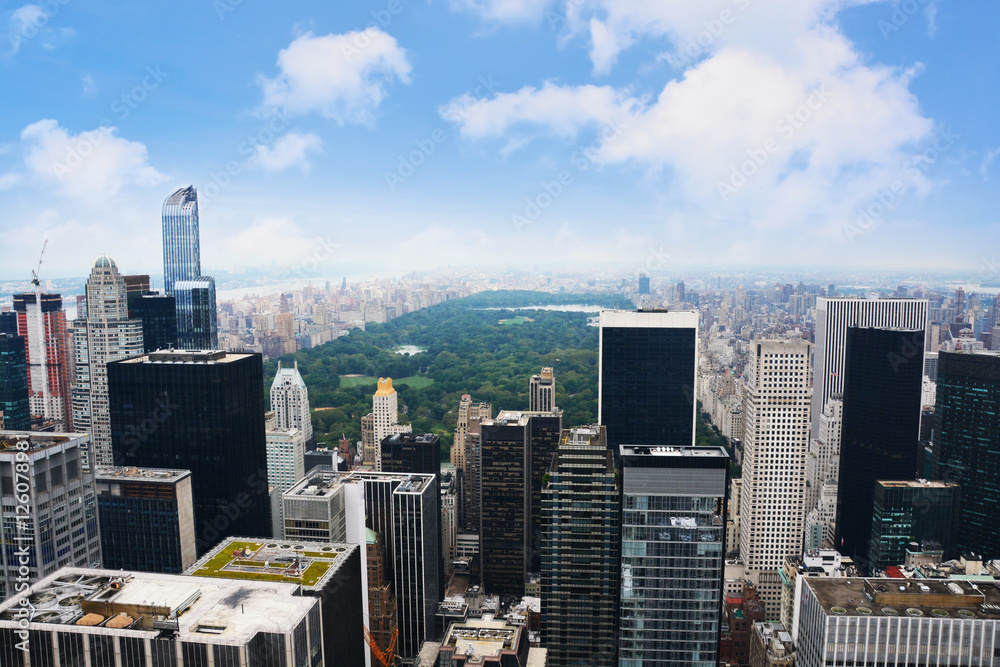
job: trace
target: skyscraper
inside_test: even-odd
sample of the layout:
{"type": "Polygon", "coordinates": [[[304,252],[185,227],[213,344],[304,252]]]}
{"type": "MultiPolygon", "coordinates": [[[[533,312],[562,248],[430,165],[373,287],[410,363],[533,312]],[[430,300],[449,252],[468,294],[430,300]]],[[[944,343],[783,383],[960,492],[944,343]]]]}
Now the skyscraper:
{"type": "Polygon", "coordinates": [[[744,425],[740,528],[740,557],[747,569],[747,576],[754,585],[771,618],[779,618],[782,587],[780,573],[786,556],[801,553],[805,517],[806,461],[809,439],[809,421],[812,344],[801,340],[759,340],[752,343],[748,371],[749,376],[744,397],[744,425]]]}
{"type": "Polygon", "coordinates": [[[97,509],[100,531],[103,567],[110,569],[138,569],[149,572],[179,574],[196,561],[195,521],[190,471],[97,466],[96,471],[97,509]]]}
{"type": "Polygon", "coordinates": [[[838,492],[837,546],[841,553],[853,557],[863,572],[868,572],[868,547],[872,532],[872,515],[876,480],[913,480],[917,475],[923,368],[924,329],[909,330],[901,329],[848,327],[845,352],[844,402],[838,492]]]}
{"type": "Polygon", "coordinates": [[[177,190],[165,200],[162,212],[163,243],[164,288],[167,295],[173,295],[175,282],[185,280],[191,280],[201,276],[199,223],[197,190],[192,186],[177,190]]]}
{"type": "MultiPolygon", "coordinates": [[[[266,430],[267,468],[268,484],[280,494],[285,492],[305,476],[305,442],[302,432],[296,428],[282,429],[275,428],[272,421],[268,421],[266,430]]],[[[279,538],[283,533],[283,517],[282,504],[278,502],[277,512],[272,511],[272,535],[279,538]]]]}
{"type": "Polygon", "coordinates": [[[890,566],[905,563],[907,547],[911,543],[932,540],[940,544],[946,559],[955,556],[955,545],[959,526],[960,486],[954,483],[922,480],[894,481],[878,480],[875,486],[871,537],[868,552],[870,573],[878,573],[890,566]]]}
{"type": "Polygon", "coordinates": [[[143,341],[143,351],[147,353],[162,350],[178,348],[177,310],[175,297],[150,291],[140,295],[134,299],[131,310],[142,323],[143,341]]]}
{"type": "Polygon", "coordinates": [[[936,405],[938,427],[934,440],[938,457],[938,479],[961,485],[961,510],[956,550],[961,553],[974,552],[992,558],[1000,554],[1000,533],[996,526],[997,500],[1000,496],[1000,408],[1000,355],[940,352],[936,405]]]}
{"type": "Polygon", "coordinates": [[[280,360],[277,371],[270,388],[270,399],[271,409],[274,413],[276,428],[283,429],[295,428],[300,430],[306,442],[310,443],[313,439],[313,432],[309,402],[308,389],[298,369],[297,360],[292,368],[282,368],[280,360]]]}
{"type": "Polygon", "coordinates": [[[72,362],[68,345],[66,318],[62,305],[61,295],[43,293],[38,289],[35,293],[16,294],[13,298],[14,307],[18,320],[18,333],[26,340],[26,353],[29,388],[29,404],[31,414],[54,422],[56,431],[72,431],[72,407],[70,385],[72,373],[72,362]]]}
{"type": "Polygon", "coordinates": [[[216,295],[214,278],[203,276],[191,279],[175,281],[172,294],[176,300],[177,320],[177,341],[179,349],[194,350],[209,350],[218,349],[216,295]]]}
{"type": "Polygon", "coordinates": [[[898,328],[926,330],[928,321],[928,303],[927,299],[895,298],[831,297],[818,297],[816,302],[815,369],[813,400],[811,415],[813,419],[812,437],[817,437],[819,425],[818,418],[827,402],[835,394],[843,395],[844,387],[844,368],[847,330],[848,326],[861,327],[898,328]]]}
{"type": "Polygon", "coordinates": [[[107,364],[115,459],[125,466],[160,468],[171,467],[191,470],[199,556],[226,535],[270,536],[271,529],[263,398],[263,374],[261,354],[250,353],[162,351],[107,364]]]}
{"type": "Polygon", "coordinates": [[[562,412],[542,412],[501,411],[496,418],[481,423],[480,472],[480,528],[483,580],[488,593],[506,596],[522,596],[527,573],[540,570],[542,529],[541,502],[544,477],[558,446],[562,429],[562,412]]]}
{"type": "Polygon", "coordinates": [[[644,274],[640,274],[638,282],[638,293],[641,295],[646,295],[650,294],[650,278],[644,274]]]}
{"type": "Polygon", "coordinates": [[[542,369],[540,374],[533,375],[530,379],[529,386],[530,391],[529,410],[535,412],[547,412],[555,409],[555,386],[553,370],[550,366],[542,369]]]}
{"type": "Polygon", "coordinates": [[[599,425],[565,430],[549,471],[548,485],[542,490],[541,595],[544,643],[548,650],[549,666],[554,667],[582,666],[609,667],[617,666],[616,635],[620,508],[612,454],[607,449],[604,428],[599,425]]]}
{"type": "MultiPolygon", "coordinates": [[[[87,297],[87,314],[85,322],[77,321],[74,325],[74,337],[78,332],[82,339],[74,338],[77,369],[74,396],[74,427],[81,431],[85,430],[91,434],[97,465],[113,465],[110,412],[108,400],[107,365],[114,361],[141,354],[143,347],[141,320],[128,318],[126,291],[123,277],[110,257],[103,255],[96,260],[86,287],[87,297]]],[[[168,464],[151,467],[170,467],[168,464]]]]}
{"type": "Polygon", "coordinates": [[[391,378],[379,378],[377,390],[373,397],[373,444],[375,458],[374,462],[376,470],[380,470],[382,465],[381,446],[382,441],[390,435],[411,432],[412,428],[408,425],[399,425],[398,420],[398,406],[397,402],[398,394],[393,387],[391,378]]]}
{"type": "Polygon", "coordinates": [[[646,445],[689,446],[694,444],[696,409],[695,395],[698,313],[693,311],[623,311],[605,310],[600,314],[598,421],[607,427],[608,446],[616,453],[621,444],[646,445]]]}
{"type": "Polygon", "coordinates": [[[618,665],[649,665],[687,667],[717,667],[723,598],[725,520],[724,509],[730,457],[722,448],[694,447],[621,446],[621,543],[618,665]]]}
{"type": "Polygon", "coordinates": [[[465,437],[469,430],[469,422],[473,419],[483,420],[492,418],[492,405],[484,402],[478,403],[473,403],[470,394],[464,394],[460,400],[453,444],[450,454],[450,460],[456,468],[465,472],[466,468],[465,451],[465,437]]]}
{"type": "Polygon", "coordinates": [[[0,333],[0,412],[3,416],[4,429],[11,430],[26,431],[30,429],[30,414],[26,356],[24,337],[0,333]]]}
{"type": "Polygon", "coordinates": [[[95,504],[95,485],[93,473],[84,467],[85,451],[89,446],[87,434],[63,434],[16,431],[0,431],[0,481],[3,497],[11,499],[0,508],[0,542],[5,546],[0,551],[0,600],[24,589],[18,587],[70,565],[93,567],[101,564],[101,544],[95,504]],[[23,491],[24,485],[31,486],[28,492],[23,491]]]}

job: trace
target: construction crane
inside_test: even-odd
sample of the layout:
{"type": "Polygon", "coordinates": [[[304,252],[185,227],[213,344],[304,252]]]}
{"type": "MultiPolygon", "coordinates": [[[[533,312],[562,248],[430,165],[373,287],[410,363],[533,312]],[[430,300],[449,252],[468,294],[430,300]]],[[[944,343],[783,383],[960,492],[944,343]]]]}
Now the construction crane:
{"type": "Polygon", "coordinates": [[[398,636],[398,628],[394,630],[388,647],[384,650],[381,649],[369,631],[368,627],[363,626],[365,640],[368,644],[374,657],[381,667],[393,667],[398,664],[396,653],[396,647],[398,636]]]}
{"type": "Polygon", "coordinates": [[[45,252],[47,247],[48,239],[46,239],[43,244],[43,247],[40,254],[37,267],[36,269],[32,271],[32,284],[36,286],[36,287],[40,286],[40,270],[45,252]]]}

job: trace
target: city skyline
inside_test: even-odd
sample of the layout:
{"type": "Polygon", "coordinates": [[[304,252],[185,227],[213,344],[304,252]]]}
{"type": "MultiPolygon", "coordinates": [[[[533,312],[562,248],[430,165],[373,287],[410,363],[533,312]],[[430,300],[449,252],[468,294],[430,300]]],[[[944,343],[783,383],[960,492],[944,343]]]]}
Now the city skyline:
{"type": "MultiPolygon", "coordinates": [[[[0,110],[0,202],[13,220],[0,233],[5,257],[35,257],[45,237],[51,238],[45,274],[73,265],[71,256],[109,254],[128,272],[148,273],[160,263],[159,208],[167,194],[192,183],[202,194],[203,265],[215,269],[319,261],[319,276],[365,272],[376,266],[406,269],[449,264],[472,266],[505,262],[612,263],[642,271],[708,264],[947,268],[997,274],[989,244],[969,254],[967,235],[996,235],[991,184],[1000,135],[986,111],[997,96],[997,54],[986,48],[1000,12],[926,2],[903,7],[887,2],[726,2],[717,7],[660,3],[620,8],[603,1],[382,3],[369,7],[247,7],[234,0],[209,5],[88,10],[62,3],[55,9],[28,4],[5,11],[8,33],[0,63],[18,103],[0,110]],[[184,33],[187,47],[179,50],[163,35],[184,33]],[[513,238],[522,241],[514,257],[498,250],[513,238]]],[[[7,261],[3,276],[27,275],[29,267],[7,261]]]]}

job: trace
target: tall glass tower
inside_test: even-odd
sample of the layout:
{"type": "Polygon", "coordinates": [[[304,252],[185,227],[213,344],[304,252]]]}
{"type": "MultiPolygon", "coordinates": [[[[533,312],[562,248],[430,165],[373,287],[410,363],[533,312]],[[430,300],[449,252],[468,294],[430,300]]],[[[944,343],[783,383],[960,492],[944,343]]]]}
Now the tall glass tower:
{"type": "Polygon", "coordinates": [[[175,282],[183,280],[192,280],[201,276],[200,255],[199,226],[197,191],[193,185],[177,190],[165,200],[162,212],[164,281],[165,294],[173,295],[175,282]]]}
{"type": "Polygon", "coordinates": [[[624,446],[620,446],[621,478],[621,538],[618,667],[714,667],[718,666],[723,591],[725,540],[724,509],[728,480],[729,458],[724,449],[713,447],[624,446]]]}

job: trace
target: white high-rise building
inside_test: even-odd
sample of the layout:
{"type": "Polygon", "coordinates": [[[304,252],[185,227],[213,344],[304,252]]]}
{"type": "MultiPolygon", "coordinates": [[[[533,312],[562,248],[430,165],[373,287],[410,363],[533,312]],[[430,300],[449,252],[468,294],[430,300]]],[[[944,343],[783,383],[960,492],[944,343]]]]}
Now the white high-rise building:
{"type": "Polygon", "coordinates": [[[529,411],[538,412],[547,412],[555,409],[555,386],[553,369],[550,367],[544,367],[539,374],[531,376],[529,384],[529,411]]]}
{"type": "MultiPolygon", "coordinates": [[[[266,434],[267,466],[268,485],[279,490],[279,496],[293,486],[305,476],[305,467],[304,463],[305,443],[304,434],[298,428],[282,429],[268,427],[266,434]]],[[[272,516],[272,531],[274,536],[280,536],[283,529],[283,504],[279,503],[277,516],[272,516]]]]}
{"type": "Polygon", "coordinates": [[[916,329],[926,330],[928,321],[928,301],[924,299],[900,298],[818,297],[815,312],[816,327],[815,338],[815,373],[812,412],[813,420],[812,437],[818,437],[819,416],[832,396],[843,394],[847,327],[865,327],[916,329]]]}
{"type": "Polygon", "coordinates": [[[743,443],[744,450],[740,526],[740,557],[746,567],[748,578],[756,584],[758,593],[767,608],[768,618],[779,619],[782,587],[780,572],[786,556],[801,552],[805,517],[806,463],[809,441],[812,344],[802,340],[758,340],[752,345],[744,407],[745,423],[743,443]]]}
{"type": "Polygon", "coordinates": [[[293,368],[282,368],[280,360],[278,368],[270,389],[271,408],[275,415],[275,425],[277,429],[297,429],[302,432],[305,443],[311,442],[313,436],[308,391],[301,375],[298,370],[296,361],[293,368]]]}
{"type": "Polygon", "coordinates": [[[843,400],[839,395],[835,395],[826,404],[819,420],[818,436],[811,439],[807,461],[807,475],[806,504],[807,512],[816,506],[823,483],[832,479],[836,487],[839,476],[839,464],[841,435],[843,416],[843,400]]]}
{"type": "Polygon", "coordinates": [[[85,319],[74,322],[74,344],[76,355],[77,376],[74,383],[73,400],[74,409],[73,422],[74,430],[90,432],[97,465],[114,465],[112,446],[107,374],[107,363],[143,354],[142,320],[128,318],[125,282],[114,261],[104,254],[96,260],[86,287],[87,314],[85,319]],[[86,365],[85,372],[80,366],[86,365]]]}
{"type": "Polygon", "coordinates": [[[387,436],[411,432],[411,426],[398,424],[398,411],[397,400],[398,394],[393,387],[391,378],[379,378],[378,387],[373,399],[374,445],[374,463],[376,471],[381,471],[381,443],[387,436]]]}

